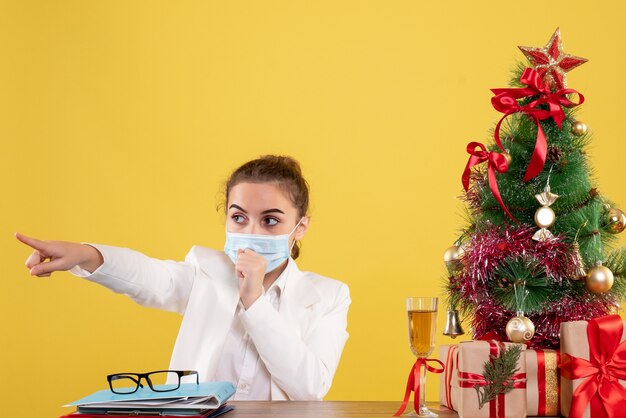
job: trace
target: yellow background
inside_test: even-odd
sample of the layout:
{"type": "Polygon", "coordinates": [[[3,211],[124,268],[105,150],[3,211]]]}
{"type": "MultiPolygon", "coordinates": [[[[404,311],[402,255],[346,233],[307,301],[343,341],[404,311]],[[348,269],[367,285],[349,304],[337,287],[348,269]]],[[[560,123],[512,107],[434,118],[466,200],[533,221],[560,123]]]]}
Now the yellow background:
{"type": "MultiPolygon", "coordinates": [[[[127,246],[159,258],[182,259],[193,244],[222,248],[225,217],[216,211],[222,184],[234,167],[263,153],[290,154],[299,160],[312,187],[312,226],[304,242],[301,268],[340,279],[350,285],[353,302],[349,316],[350,338],[327,400],[400,400],[412,359],[407,344],[404,298],[409,295],[439,295],[443,282],[442,251],[452,243],[463,223],[460,176],[466,161],[465,144],[471,140],[485,140],[500,115],[490,106],[490,88],[507,86],[511,69],[523,58],[516,45],[543,46],[560,25],[566,51],[591,60],[569,74],[570,85],[588,98],[579,115],[594,132],[591,156],[601,193],[626,206],[626,192],[623,188],[625,67],[626,7],[623,1],[484,2],[366,1],[1,1],[0,5],[0,176],[2,187],[0,310],[1,395],[3,416],[55,417],[66,411],[59,406],[106,386],[105,374],[122,371],[146,371],[166,367],[181,318],[175,314],[140,307],[128,299],[63,272],[48,278],[31,278],[23,264],[30,251],[12,238],[15,230],[44,239],[87,241],[127,246]]],[[[437,375],[429,379],[428,399],[438,399],[437,375]]],[[[438,328],[443,328],[446,306],[441,303],[438,328]]],[[[452,342],[439,334],[438,344],[452,342]]]]}

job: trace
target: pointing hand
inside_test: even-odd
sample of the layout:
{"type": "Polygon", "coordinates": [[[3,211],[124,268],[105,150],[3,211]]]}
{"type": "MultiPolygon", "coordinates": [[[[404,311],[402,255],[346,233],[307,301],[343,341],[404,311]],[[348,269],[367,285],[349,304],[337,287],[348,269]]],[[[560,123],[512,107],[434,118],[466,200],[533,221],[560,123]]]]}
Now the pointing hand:
{"type": "Polygon", "coordinates": [[[91,272],[98,268],[103,262],[103,257],[97,249],[91,246],[77,243],[62,241],[46,241],[28,237],[17,232],[15,236],[19,241],[29,246],[34,250],[25,263],[32,276],[45,277],[50,276],[52,272],[59,271],[66,271],[78,265],[91,272]]]}

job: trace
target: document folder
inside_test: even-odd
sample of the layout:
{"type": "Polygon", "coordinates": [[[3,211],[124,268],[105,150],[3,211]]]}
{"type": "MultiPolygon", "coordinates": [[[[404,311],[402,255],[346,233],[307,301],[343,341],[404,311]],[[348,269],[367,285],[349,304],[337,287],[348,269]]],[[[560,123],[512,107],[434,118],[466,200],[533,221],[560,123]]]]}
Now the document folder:
{"type": "MultiPolygon", "coordinates": [[[[88,396],[66,405],[77,407],[77,412],[84,414],[118,414],[144,415],[152,413],[154,415],[200,415],[219,408],[235,393],[235,387],[229,382],[205,382],[198,384],[193,383],[181,384],[177,390],[163,392],[158,392],[146,387],[141,388],[132,394],[116,394],[108,390],[98,391],[88,396]]],[[[165,389],[172,385],[161,385],[154,388],[165,389]]]]}

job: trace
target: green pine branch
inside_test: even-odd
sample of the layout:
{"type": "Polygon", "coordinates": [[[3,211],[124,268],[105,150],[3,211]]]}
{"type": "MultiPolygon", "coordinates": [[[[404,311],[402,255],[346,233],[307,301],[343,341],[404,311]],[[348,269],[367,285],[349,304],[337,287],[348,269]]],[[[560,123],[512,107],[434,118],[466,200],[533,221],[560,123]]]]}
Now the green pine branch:
{"type": "Polygon", "coordinates": [[[493,296],[497,303],[507,309],[513,311],[535,312],[541,310],[542,307],[549,298],[552,291],[548,283],[545,270],[538,260],[528,256],[505,259],[494,271],[494,275],[495,279],[494,283],[493,296]],[[522,304],[520,305],[516,297],[515,286],[523,287],[526,294],[522,299],[522,304]]]}
{"type": "Polygon", "coordinates": [[[519,344],[509,345],[499,356],[490,356],[490,361],[485,362],[483,372],[487,384],[482,387],[478,385],[474,386],[478,396],[479,410],[487,403],[495,399],[498,394],[506,394],[512,390],[514,381],[513,376],[519,369],[517,366],[523,346],[519,344]]]}
{"type": "Polygon", "coordinates": [[[611,292],[617,300],[626,300],[626,248],[622,247],[615,250],[610,253],[603,264],[613,272],[614,278],[614,283],[611,292]]]}

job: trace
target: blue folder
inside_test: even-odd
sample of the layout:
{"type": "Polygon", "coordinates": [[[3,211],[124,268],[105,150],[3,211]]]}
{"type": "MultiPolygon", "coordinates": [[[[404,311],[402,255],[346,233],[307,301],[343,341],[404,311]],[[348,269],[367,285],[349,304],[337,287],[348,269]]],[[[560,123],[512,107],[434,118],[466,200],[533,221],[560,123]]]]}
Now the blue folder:
{"type": "MultiPolygon", "coordinates": [[[[235,392],[235,388],[231,382],[204,382],[199,384],[191,383],[181,384],[178,389],[166,392],[155,392],[148,387],[144,387],[131,394],[115,394],[109,390],[102,390],[64,406],[76,406],[79,410],[95,412],[105,410],[109,411],[122,409],[126,410],[167,411],[175,410],[188,412],[220,408],[235,392]]],[[[175,387],[175,385],[158,385],[156,389],[164,389],[175,387]]]]}

